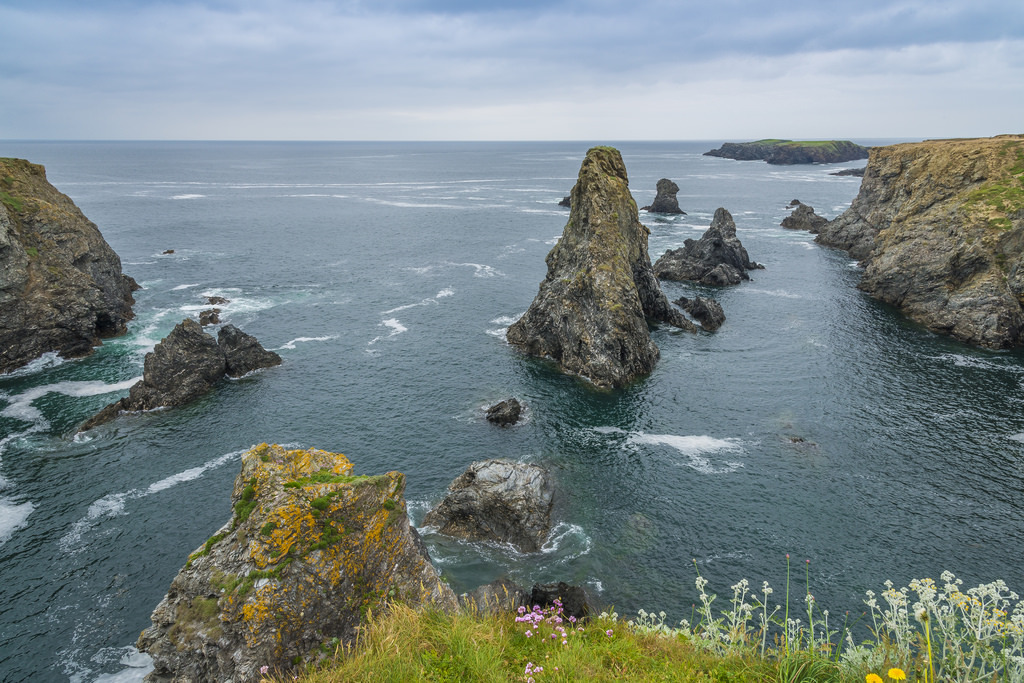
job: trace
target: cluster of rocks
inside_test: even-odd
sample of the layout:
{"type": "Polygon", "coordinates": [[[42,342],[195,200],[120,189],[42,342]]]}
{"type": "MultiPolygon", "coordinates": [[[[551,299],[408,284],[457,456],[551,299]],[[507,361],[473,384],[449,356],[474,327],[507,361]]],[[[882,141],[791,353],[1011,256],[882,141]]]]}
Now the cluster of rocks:
{"type": "Polygon", "coordinates": [[[688,313],[699,322],[705,331],[713,332],[720,328],[726,318],[722,307],[716,300],[701,296],[697,296],[690,298],[682,297],[673,302],[688,313]]]}
{"type": "Polygon", "coordinates": [[[160,407],[170,407],[183,405],[203,395],[225,376],[240,377],[255,370],[280,364],[281,356],[263,348],[255,338],[228,324],[221,328],[216,339],[202,330],[201,325],[192,319],[185,319],[145,357],[143,378],[129,389],[129,395],[107,406],[83,424],[82,430],[90,429],[110,421],[122,412],[151,410],[160,407]]]}
{"type": "Polygon", "coordinates": [[[686,239],[682,248],[668,251],[654,263],[653,269],[658,278],[666,280],[684,280],[719,286],[736,284],[749,278],[747,270],[762,269],[762,265],[752,262],[736,235],[736,225],[731,215],[725,208],[718,208],[715,213],[710,227],[699,240],[686,239]]]}
{"type": "Polygon", "coordinates": [[[812,207],[803,203],[797,199],[793,199],[788,208],[792,209],[790,214],[782,220],[781,226],[789,229],[804,230],[816,234],[828,223],[828,219],[817,215],[812,207]]]}

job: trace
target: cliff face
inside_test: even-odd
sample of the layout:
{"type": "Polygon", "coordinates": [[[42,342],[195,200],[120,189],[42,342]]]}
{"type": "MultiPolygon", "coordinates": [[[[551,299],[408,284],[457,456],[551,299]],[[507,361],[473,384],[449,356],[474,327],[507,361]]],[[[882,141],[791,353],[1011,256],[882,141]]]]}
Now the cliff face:
{"type": "Polygon", "coordinates": [[[1024,136],[1002,136],[988,139],[930,141],[872,149],[859,194],[846,212],[822,228],[816,241],[847,250],[867,267],[859,287],[878,299],[896,305],[913,320],[966,342],[996,349],[1024,345],[1024,136]]]}
{"type": "Polygon", "coordinates": [[[588,151],[571,194],[571,212],[561,240],[547,256],[547,275],[527,313],[507,330],[507,341],[530,354],[555,360],[564,370],[584,377],[603,387],[618,387],[652,370],[661,352],[650,338],[647,318],[695,331],[696,327],[668,303],[652,270],[648,249],[648,229],[639,222],[637,207],[629,191],[627,173],[618,150],[598,146],[588,151]]]}
{"type": "Polygon", "coordinates": [[[257,681],[264,665],[278,673],[336,650],[337,643],[351,643],[368,609],[379,610],[391,598],[414,605],[429,602],[453,611],[458,603],[452,590],[440,580],[418,536],[409,524],[404,497],[405,476],[396,472],[370,477],[351,476],[352,465],[343,455],[317,450],[290,450],[264,444],[245,452],[232,495],[233,518],[191,556],[152,615],[152,625],[140,635],[139,649],[150,653],[156,666],[146,681],[257,681]]]}
{"type": "Polygon", "coordinates": [[[96,226],[85,217],[75,204],[47,181],[43,167],[23,160],[0,158],[0,373],[22,366],[46,352],[55,351],[66,357],[86,356],[101,338],[124,333],[127,321],[132,318],[133,292],[138,286],[132,279],[122,274],[120,259],[103,238],[96,226]]]}
{"type": "Polygon", "coordinates": [[[783,165],[822,163],[839,163],[868,157],[868,148],[856,144],[849,141],[797,141],[773,139],[744,143],[724,143],[720,148],[708,151],[703,155],[740,160],[765,160],[768,164],[783,165]]]}

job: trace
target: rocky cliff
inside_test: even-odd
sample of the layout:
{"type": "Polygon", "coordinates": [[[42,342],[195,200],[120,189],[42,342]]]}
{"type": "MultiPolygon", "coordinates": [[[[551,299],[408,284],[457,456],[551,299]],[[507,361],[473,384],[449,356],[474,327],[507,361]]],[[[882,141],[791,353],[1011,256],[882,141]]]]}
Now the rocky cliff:
{"type": "Polygon", "coordinates": [[[859,193],[848,210],[822,228],[815,241],[847,250],[866,267],[859,287],[873,296],[900,308],[906,315],[934,330],[967,342],[996,349],[1024,345],[1024,136],[1015,135],[984,139],[927,141],[872,149],[859,193]]]}
{"type": "Polygon", "coordinates": [[[650,336],[647,319],[664,322],[693,331],[697,328],[668,303],[653,272],[648,252],[648,229],[640,223],[636,204],[629,191],[627,173],[618,150],[608,147],[596,147],[588,151],[571,194],[571,211],[561,239],[547,256],[547,274],[534,301],[522,318],[508,328],[507,339],[511,344],[535,356],[552,358],[566,371],[582,376],[603,387],[619,387],[652,370],[660,353],[650,336]]]}
{"type": "Polygon", "coordinates": [[[245,453],[232,495],[233,513],[229,522],[192,553],[152,615],[152,625],[141,634],[138,647],[153,656],[155,668],[146,681],[232,681],[239,683],[259,680],[262,665],[279,674],[334,652],[339,644],[351,643],[368,610],[384,609],[390,599],[416,605],[430,602],[450,611],[457,608],[456,596],[433,568],[422,542],[409,524],[404,497],[405,477],[397,471],[378,476],[352,476],[353,465],[342,455],[314,449],[294,450],[262,444],[245,453]]]}
{"type": "Polygon", "coordinates": [[[132,318],[133,292],[139,287],[131,278],[122,274],[120,259],[103,238],[96,226],[84,216],[75,204],[47,181],[43,167],[18,159],[0,158],[0,373],[22,366],[46,352],[56,351],[65,357],[87,356],[102,338],[125,333],[127,321],[132,318]]]}
{"type": "Polygon", "coordinates": [[[708,151],[703,155],[738,160],[765,160],[768,164],[783,165],[822,163],[839,163],[868,157],[868,148],[856,144],[849,141],[796,141],[776,139],[766,139],[747,143],[724,143],[720,148],[708,151]]]}

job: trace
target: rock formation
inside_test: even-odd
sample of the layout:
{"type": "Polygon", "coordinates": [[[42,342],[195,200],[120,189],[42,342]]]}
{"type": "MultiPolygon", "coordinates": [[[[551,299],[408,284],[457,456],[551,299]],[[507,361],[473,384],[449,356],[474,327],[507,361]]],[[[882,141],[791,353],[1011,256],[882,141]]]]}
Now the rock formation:
{"type": "Polygon", "coordinates": [[[813,207],[802,203],[797,200],[793,200],[791,207],[795,206],[791,214],[782,220],[781,226],[789,229],[804,230],[816,234],[828,223],[828,219],[815,214],[813,207]]]}
{"type": "Polygon", "coordinates": [[[850,169],[844,169],[828,174],[835,176],[846,176],[863,177],[866,169],[864,168],[854,168],[850,169]]]}
{"type": "Polygon", "coordinates": [[[216,308],[212,308],[199,313],[199,319],[200,325],[205,326],[219,324],[220,320],[219,315],[222,309],[216,308]]]}
{"type": "Polygon", "coordinates": [[[44,167],[17,159],[0,158],[0,373],[18,368],[48,352],[56,352],[65,357],[87,356],[102,338],[124,334],[128,320],[132,319],[133,292],[139,288],[135,281],[122,273],[120,259],[103,238],[95,224],[88,220],[71,200],[47,182],[44,167]]]}
{"type": "Polygon", "coordinates": [[[1024,135],[1009,135],[986,139],[940,140],[873,148],[858,195],[848,210],[821,229],[816,242],[845,249],[866,267],[859,287],[876,298],[900,308],[909,317],[931,329],[969,343],[998,349],[1024,345],[1024,158],[1024,135]]]}
{"type": "Polygon", "coordinates": [[[570,216],[560,241],[547,256],[547,274],[534,301],[522,318],[510,326],[506,334],[509,343],[532,355],[554,359],[564,370],[584,377],[601,387],[619,387],[652,370],[660,354],[650,337],[647,318],[693,331],[697,328],[668,303],[651,268],[648,252],[648,229],[640,223],[635,203],[629,191],[626,170],[618,151],[605,146],[589,149],[572,192],[570,216]]]}
{"type": "Polygon", "coordinates": [[[486,412],[486,417],[488,421],[499,426],[504,427],[514,425],[519,421],[522,410],[522,405],[516,398],[511,398],[500,402],[488,408],[486,412]]]}
{"type": "Polygon", "coordinates": [[[680,208],[676,196],[679,190],[678,185],[671,180],[663,178],[658,181],[656,187],[656,195],[655,199],[651,205],[642,208],[652,213],[675,214],[686,214],[680,208]]]}
{"type": "Polygon", "coordinates": [[[653,264],[654,273],[659,279],[693,281],[711,285],[733,285],[750,278],[745,271],[764,267],[751,261],[736,234],[736,226],[730,213],[725,208],[718,208],[715,213],[711,225],[699,240],[686,239],[682,248],[667,251],[653,264]]]}
{"type": "Polygon", "coordinates": [[[559,202],[559,206],[567,208],[571,208],[571,200],[570,196],[566,196],[561,200],[559,202]]]}
{"type": "Polygon", "coordinates": [[[544,543],[550,528],[554,489],[548,472],[540,466],[493,459],[474,463],[450,484],[447,495],[437,507],[428,512],[423,521],[424,525],[437,526],[440,533],[467,540],[485,540],[510,543],[522,552],[537,552],[544,543]]]}
{"type": "Polygon", "coordinates": [[[123,411],[141,411],[183,405],[203,395],[225,376],[239,377],[260,368],[281,364],[281,358],[275,353],[264,349],[255,338],[242,332],[232,325],[222,327],[217,339],[204,332],[199,324],[190,318],[180,323],[145,357],[143,379],[131,387],[128,396],[108,405],[84,424],[81,429],[86,430],[110,421],[123,411]]]}
{"type": "Polygon", "coordinates": [[[703,155],[738,160],[765,160],[768,164],[785,165],[819,163],[836,163],[867,158],[869,149],[848,141],[796,141],[776,139],[768,139],[745,143],[724,143],[720,148],[708,151],[703,155]]]}
{"type": "Polygon", "coordinates": [[[692,298],[682,297],[674,302],[678,306],[687,312],[697,320],[705,331],[716,331],[725,322],[726,318],[721,305],[713,299],[697,296],[692,298]]]}
{"type": "Polygon", "coordinates": [[[353,465],[342,455],[314,449],[294,450],[263,444],[245,452],[232,494],[233,516],[220,530],[192,553],[152,615],[152,625],[139,637],[138,648],[154,657],[154,668],[145,681],[232,681],[242,683],[259,680],[262,665],[281,673],[322,658],[332,642],[351,644],[368,610],[383,610],[391,598],[413,605],[432,603],[445,610],[456,609],[456,597],[435,570],[420,539],[409,524],[404,497],[405,477],[396,471],[377,476],[352,476],[353,465]]]}

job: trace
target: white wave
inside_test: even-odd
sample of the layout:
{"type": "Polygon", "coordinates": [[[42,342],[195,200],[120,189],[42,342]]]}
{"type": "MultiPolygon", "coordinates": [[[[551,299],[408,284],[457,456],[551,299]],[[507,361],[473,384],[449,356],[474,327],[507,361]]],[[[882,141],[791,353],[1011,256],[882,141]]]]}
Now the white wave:
{"type": "Polygon", "coordinates": [[[455,294],[455,290],[451,288],[445,288],[437,293],[434,297],[423,299],[421,301],[396,307],[382,312],[381,315],[388,315],[420,306],[433,305],[437,304],[439,299],[450,297],[455,294]]]}
{"type": "Polygon", "coordinates": [[[560,563],[570,561],[589,553],[593,545],[592,540],[579,525],[564,522],[560,522],[550,530],[547,538],[540,548],[540,552],[545,555],[557,554],[560,563]]]}
{"type": "Polygon", "coordinates": [[[1024,433],[1019,433],[1017,434],[1011,435],[1006,438],[1008,438],[1015,441],[1024,443],[1024,433]]]}
{"type": "Polygon", "coordinates": [[[799,299],[804,298],[803,295],[794,294],[781,289],[773,290],[769,290],[753,288],[747,288],[745,291],[776,297],[794,299],[799,299]]]}
{"type": "Polygon", "coordinates": [[[471,267],[475,269],[474,277],[486,277],[503,276],[504,274],[488,265],[472,263],[450,263],[447,265],[467,267],[471,267]]]}
{"type": "Polygon", "coordinates": [[[86,397],[126,390],[142,377],[138,377],[122,382],[110,384],[100,381],[66,381],[33,388],[10,398],[10,402],[0,414],[18,420],[35,424],[41,429],[45,429],[49,425],[40,411],[32,405],[34,401],[50,393],[58,393],[73,397],[86,397]]]}
{"type": "Polygon", "coordinates": [[[937,356],[931,356],[932,359],[943,362],[951,363],[958,367],[965,367],[999,371],[1004,372],[1008,371],[1020,374],[1024,369],[1017,366],[993,362],[982,358],[967,355],[952,353],[945,353],[937,356]]]}
{"type": "MultiPolygon", "coordinates": [[[[453,209],[457,210],[471,208],[466,206],[451,204],[432,203],[420,202],[402,201],[384,200],[373,198],[364,198],[364,201],[388,206],[392,206],[402,208],[432,208],[453,209]]],[[[475,209],[480,207],[471,207],[475,209]]]]}
{"type": "Polygon", "coordinates": [[[434,266],[428,266],[424,267],[409,267],[404,269],[421,275],[426,274],[430,272],[434,269],[434,266]]]}
{"type": "Polygon", "coordinates": [[[171,488],[181,483],[197,479],[208,471],[222,466],[239,458],[244,451],[235,451],[218,457],[198,466],[170,476],[153,483],[144,489],[132,489],[128,491],[109,494],[93,502],[83,517],[75,522],[59,542],[60,549],[66,553],[74,553],[84,548],[83,537],[91,530],[105,520],[126,515],[126,501],[142,498],[171,488]]]}
{"type": "Polygon", "coordinates": [[[288,342],[275,350],[290,349],[295,349],[297,343],[301,343],[313,341],[325,341],[337,339],[339,335],[329,335],[331,336],[309,337],[302,337],[296,338],[288,342]]]}
{"type": "Polygon", "coordinates": [[[625,444],[630,446],[651,445],[668,445],[687,457],[687,462],[681,463],[705,474],[724,474],[733,472],[742,467],[742,462],[727,462],[722,466],[715,466],[705,455],[713,453],[730,452],[745,452],[739,439],[720,439],[705,435],[694,435],[648,434],[644,432],[627,432],[615,427],[595,427],[590,430],[602,434],[626,435],[625,444]]]}
{"type": "Polygon", "coordinates": [[[451,288],[446,288],[441,290],[435,295],[435,299],[450,297],[455,294],[455,290],[451,288]]]}
{"type": "Polygon", "coordinates": [[[406,327],[402,325],[398,319],[392,318],[381,322],[380,325],[388,328],[391,330],[389,334],[379,336],[370,341],[367,345],[373,345],[380,340],[393,337],[407,331],[406,327]]]}
{"type": "Polygon", "coordinates": [[[179,200],[193,199],[200,198],[204,198],[206,195],[198,194],[181,194],[179,195],[173,195],[170,199],[179,200]]]}
{"type": "Polygon", "coordinates": [[[488,329],[485,331],[489,335],[504,339],[506,338],[508,327],[509,326],[519,320],[525,313],[525,311],[516,316],[500,316],[490,321],[493,324],[502,326],[498,328],[488,329]]]}
{"type": "Polygon", "coordinates": [[[0,547],[13,535],[13,533],[17,530],[25,526],[27,518],[35,509],[35,505],[30,502],[17,503],[8,498],[0,498],[0,547]]]}
{"type": "Polygon", "coordinates": [[[0,373],[0,377],[17,377],[30,374],[61,365],[67,361],[56,352],[48,352],[43,354],[38,358],[21,367],[6,373],[0,373]]]}
{"type": "Polygon", "coordinates": [[[191,284],[184,284],[173,287],[171,291],[178,291],[188,289],[199,286],[201,283],[195,283],[191,284]]]}

